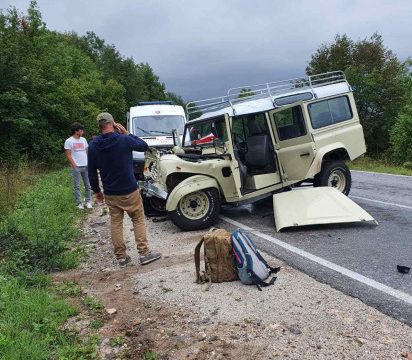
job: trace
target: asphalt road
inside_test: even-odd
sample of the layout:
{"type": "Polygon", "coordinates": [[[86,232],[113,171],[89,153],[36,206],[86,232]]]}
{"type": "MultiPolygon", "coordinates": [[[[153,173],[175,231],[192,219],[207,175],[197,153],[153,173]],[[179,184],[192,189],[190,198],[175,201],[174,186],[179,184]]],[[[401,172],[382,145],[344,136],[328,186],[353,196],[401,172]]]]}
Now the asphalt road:
{"type": "Polygon", "coordinates": [[[289,264],[305,272],[316,279],[359,299],[373,307],[412,326],[412,271],[408,274],[402,274],[397,271],[397,264],[412,267],[412,177],[360,172],[353,171],[350,197],[376,219],[379,225],[361,223],[302,227],[276,233],[271,199],[250,205],[246,205],[235,208],[226,207],[222,209],[222,226],[229,227],[233,230],[239,228],[248,230],[259,248],[283,260],[289,264]]]}

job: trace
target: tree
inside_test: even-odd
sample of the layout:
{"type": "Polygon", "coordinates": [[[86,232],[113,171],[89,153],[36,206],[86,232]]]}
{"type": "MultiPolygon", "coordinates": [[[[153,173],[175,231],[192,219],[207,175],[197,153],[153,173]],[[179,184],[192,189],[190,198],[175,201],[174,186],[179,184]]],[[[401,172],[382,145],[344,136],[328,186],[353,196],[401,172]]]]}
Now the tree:
{"type": "Polygon", "coordinates": [[[382,37],[376,33],[369,38],[355,42],[345,35],[337,35],[334,42],[328,45],[324,43],[312,56],[306,70],[308,75],[343,69],[349,82],[352,86],[357,103],[359,116],[364,129],[368,152],[371,156],[377,156],[387,152],[390,144],[389,139],[389,134],[399,113],[408,102],[409,83],[406,65],[398,60],[392,52],[384,46],[382,37]]]}
{"type": "Polygon", "coordinates": [[[35,0],[31,2],[26,16],[11,7],[5,14],[0,11],[0,125],[0,151],[3,160],[7,160],[11,163],[18,163],[19,157],[26,157],[52,165],[63,161],[63,141],[68,136],[71,123],[76,122],[84,123],[87,137],[97,132],[95,117],[101,111],[110,111],[119,122],[125,119],[127,108],[140,101],[149,100],[165,100],[169,98],[183,102],[181,98],[172,93],[166,93],[165,86],[155,74],[149,64],[136,64],[132,58],[123,58],[113,45],[108,45],[101,39],[91,32],[82,37],[73,32],[64,34],[48,30],[42,19],[35,0]]]}
{"type": "Polygon", "coordinates": [[[250,88],[242,88],[239,92],[238,96],[237,97],[237,98],[241,98],[253,96],[255,95],[255,91],[254,93],[250,88]]]}

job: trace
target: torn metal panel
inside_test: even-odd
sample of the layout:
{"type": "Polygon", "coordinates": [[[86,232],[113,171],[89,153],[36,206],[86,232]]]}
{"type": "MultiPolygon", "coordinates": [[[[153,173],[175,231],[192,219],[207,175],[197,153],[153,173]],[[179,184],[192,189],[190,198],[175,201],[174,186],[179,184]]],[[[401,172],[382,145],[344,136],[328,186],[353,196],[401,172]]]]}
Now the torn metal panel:
{"type": "Polygon", "coordinates": [[[373,221],[377,224],[373,217],[349,198],[334,188],[330,187],[318,187],[312,188],[298,189],[291,191],[280,193],[273,196],[275,222],[277,231],[280,231],[282,228],[289,227],[322,224],[330,224],[356,222],[373,221]]]}

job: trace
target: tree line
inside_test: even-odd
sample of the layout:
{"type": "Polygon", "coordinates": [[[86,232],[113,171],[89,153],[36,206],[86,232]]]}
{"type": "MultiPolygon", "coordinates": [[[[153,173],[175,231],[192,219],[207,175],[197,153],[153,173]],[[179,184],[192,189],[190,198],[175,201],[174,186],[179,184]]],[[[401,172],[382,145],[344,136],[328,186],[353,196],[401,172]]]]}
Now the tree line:
{"type": "MultiPolygon", "coordinates": [[[[110,111],[118,121],[123,121],[128,108],[139,101],[170,100],[183,105],[183,101],[180,96],[166,91],[165,87],[148,63],[136,63],[133,58],[124,58],[114,46],[108,44],[91,31],[82,37],[75,33],[61,33],[47,29],[36,2],[32,1],[25,15],[13,7],[0,14],[0,150],[2,160],[14,163],[23,157],[50,165],[60,163],[63,140],[67,137],[70,124],[76,121],[83,123],[88,134],[96,133],[95,115],[101,111],[110,111]]],[[[337,35],[332,43],[321,45],[311,57],[306,70],[307,75],[342,69],[353,89],[365,135],[369,156],[384,158],[400,164],[412,163],[412,79],[410,71],[411,60],[401,62],[392,51],[384,46],[382,38],[378,33],[356,42],[345,35],[337,35]]]]}
{"type": "Polygon", "coordinates": [[[312,56],[306,70],[308,75],[337,70],[343,70],[349,83],[353,86],[354,95],[357,105],[360,120],[363,126],[367,148],[368,155],[375,158],[385,159],[400,164],[407,163],[408,167],[412,166],[412,79],[410,69],[412,63],[410,59],[401,62],[392,51],[384,46],[382,37],[376,33],[370,37],[359,41],[354,41],[345,35],[337,35],[332,44],[323,44],[312,56]]]}
{"type": "Polygon", "coordinates": [[[22,157],[44,163],[48,166],[58,164],[61,160],[63,142],[68,136],[68,130],[73,122],[82,122],[88,134],[96,133],[95,116],[101,111],[111,112],[117,121],[124,122],[127,110],[139,101],[168,100],[183,104],[182,98],[168,91],[148,63],[137,63],[131,58],[124,58],[114,46],[110,45],[90,31],[84,36],[80,36],[75,33],[61,33],[47,29],[36,2],[32,0],[26,14],[22,14],[15,7],[0,13],[0,147],[1,159],[9,163],[17,163],[22,157]]]}

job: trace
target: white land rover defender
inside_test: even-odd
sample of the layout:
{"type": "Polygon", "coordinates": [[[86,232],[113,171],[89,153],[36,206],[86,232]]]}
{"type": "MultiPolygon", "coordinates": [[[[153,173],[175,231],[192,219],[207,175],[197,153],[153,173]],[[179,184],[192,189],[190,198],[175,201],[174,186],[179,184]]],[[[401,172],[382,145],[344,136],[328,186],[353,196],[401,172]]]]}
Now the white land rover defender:
{"type": "Polygon", "coordinates": [[[347,197],[351,186],[351,174],[345,162],[356,158],[366,152],[363,130],[359,120],[351,87],[348,83],[343,72],[337,71],[312,76],[257,85],[229,89],[225,96],[188,103],[187,108],[188,119],[194,115],[195,119],[187,122],[184,131],[183,142],[179,144],[179,137],[175,135],[176,146],[167,153],[151,148],[146,154],[145,181],[140,183],[147,196],[160,199],[171,220],[182,229],[187,230],[206,228],[215,222],[222,204],[235,205],[258,200],[273,194],[274,212],[277,231],[290,226],[375,220],[347,197]],[[303,183],[312,183],[313,187],[299,187],[303,183]]]}

